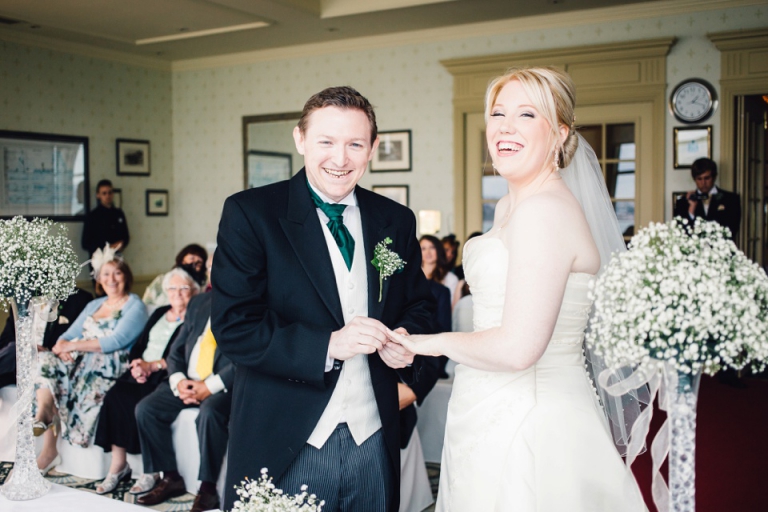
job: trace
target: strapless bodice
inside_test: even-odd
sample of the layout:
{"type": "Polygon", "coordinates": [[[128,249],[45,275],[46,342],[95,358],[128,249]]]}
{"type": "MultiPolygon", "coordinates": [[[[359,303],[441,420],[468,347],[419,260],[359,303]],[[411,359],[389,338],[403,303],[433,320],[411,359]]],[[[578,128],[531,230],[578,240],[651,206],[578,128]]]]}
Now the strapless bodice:
{"type": "MultiPolygon", "coordinates": [[[[507,282],[508,258],[508,250],[500,239],[495,237],[474,238],[464,247],[465,276],[473,298],[473,325],[475,331],[483,330],[501,325],[507,282]]],[[[592,302],[588,297],[590,281],[595,277],[591,274],[579,273],[570,273],[562,303],[550,344],[566,344],[581,345],[588,320],[592,302]]]]}

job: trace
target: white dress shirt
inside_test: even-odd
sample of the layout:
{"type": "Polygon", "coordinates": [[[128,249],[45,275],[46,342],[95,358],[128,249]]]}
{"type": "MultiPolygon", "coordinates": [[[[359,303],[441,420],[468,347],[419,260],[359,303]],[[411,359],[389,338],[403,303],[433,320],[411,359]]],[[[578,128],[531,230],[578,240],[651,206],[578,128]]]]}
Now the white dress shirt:
{"type": "MultiPolygon", "coordinates": [[[[342,367],[338,381],[330,400],[307,443],[317,448],[321,448],[339,424],[345,421],[358,447],[382,426],[374,393],[366,354],[360,354],[345,361],[342,367]]],[[[343,221],[355,242],[352,266],[349,270],[340,251],[327,226],[329,219],[320,209],[316,209],[323,230],[333,267],[345,324],[349,323],[355,316],[368,316],[368,297],[367,274],[361,218],[354,191],[338,202],[347,205],[343,213],[343,221]]],[[[323,194],[312,186],[316,194],[324,201],[334,203],[323,194]]],[[[333,359],[329,357],[326,363],[326,372],[333,368],[333,359]]]]}

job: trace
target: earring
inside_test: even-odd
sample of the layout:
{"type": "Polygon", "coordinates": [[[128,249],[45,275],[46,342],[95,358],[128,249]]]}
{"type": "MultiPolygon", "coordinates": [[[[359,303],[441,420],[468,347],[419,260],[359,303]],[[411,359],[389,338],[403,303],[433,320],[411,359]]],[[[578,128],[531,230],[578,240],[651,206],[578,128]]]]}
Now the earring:
{"type": "Polygon", "coordinates": [[[559,163],[559,150],[555,149],[554,154],[554,165],[556,169],[559,169],[560,168],[559,163]]]}

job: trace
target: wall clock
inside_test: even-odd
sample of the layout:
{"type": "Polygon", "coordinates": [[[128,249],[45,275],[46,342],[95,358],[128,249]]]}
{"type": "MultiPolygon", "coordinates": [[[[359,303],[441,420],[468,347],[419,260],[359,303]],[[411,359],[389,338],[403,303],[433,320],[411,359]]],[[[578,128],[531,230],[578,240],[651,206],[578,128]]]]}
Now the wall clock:
{"type": "Polygon", "coordinates": [[[718,102],[716,92],[713,86],[707,82],[701,79],[687,79],[678,84],[671,93],[669,105],[671,111],[676,119],[685,123],[696,123],[701,122],[709,118],[716,109],[718,102]]]}

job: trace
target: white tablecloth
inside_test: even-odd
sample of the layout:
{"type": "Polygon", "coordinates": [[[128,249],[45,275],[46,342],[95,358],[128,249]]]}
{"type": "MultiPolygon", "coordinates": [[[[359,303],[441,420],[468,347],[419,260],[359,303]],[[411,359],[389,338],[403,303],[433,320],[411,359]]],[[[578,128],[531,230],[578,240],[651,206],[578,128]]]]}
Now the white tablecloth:
{"type": "Polygon", "coordinates": [[[448,403],[452,388],[452,379],[448,380],[439,380],[417,411],[418,417],[417,427],[421,440],[425,460],[429,462],[440,463],[443,445],[448,403]]]}
{"type": "Polygon", "coordinates": [[[38,499],[26,501],[10,501],[0,494],[0,511],[5,512],[118,512],[132,512],[147,511],[146,507],[127,503],[94,494],[86,491],[74,489],[56,484],[52,484],[51,490],[45,495],[38,499]]]}

